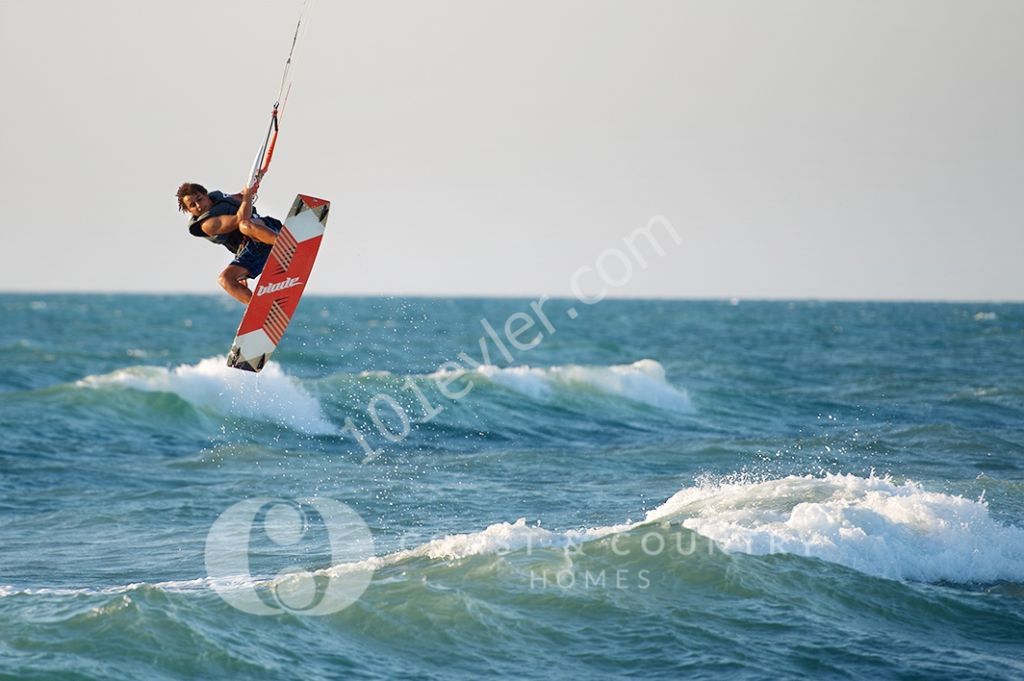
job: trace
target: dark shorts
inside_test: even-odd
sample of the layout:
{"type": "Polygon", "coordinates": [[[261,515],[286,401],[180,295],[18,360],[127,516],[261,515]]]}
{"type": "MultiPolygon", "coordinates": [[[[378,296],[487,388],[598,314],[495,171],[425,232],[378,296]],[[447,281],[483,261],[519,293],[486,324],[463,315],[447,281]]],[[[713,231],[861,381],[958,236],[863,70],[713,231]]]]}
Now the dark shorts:
{"type": "MultiPolygon", "coordinates": [[[[235,259],[229,264],[244,267],[249,273],[247,278],[257,278],[262,272],[273,247],[271,244],[267,244],[247,238],[236,254],[235,259]]],[[[276,233],[280,232],[282,226],[281,222],[274,218],[261,215],[260,220],[270,229],[276,233]]]]}

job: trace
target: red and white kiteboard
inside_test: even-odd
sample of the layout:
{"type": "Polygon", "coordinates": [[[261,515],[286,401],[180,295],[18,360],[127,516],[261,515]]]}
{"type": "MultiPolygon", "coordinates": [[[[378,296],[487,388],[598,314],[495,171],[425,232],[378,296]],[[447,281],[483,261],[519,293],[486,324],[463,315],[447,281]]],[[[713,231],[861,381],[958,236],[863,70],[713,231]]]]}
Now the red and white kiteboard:
{"type": "Polygon", "coordinates": [[[302,295],[313,266],[323,235],[330,205],[329,201],[299,194],[296,198],[279,234],[241,322],[227,360],[229,367],[255,372],[259,372],[265,365],[282,338],[302,295]]]}

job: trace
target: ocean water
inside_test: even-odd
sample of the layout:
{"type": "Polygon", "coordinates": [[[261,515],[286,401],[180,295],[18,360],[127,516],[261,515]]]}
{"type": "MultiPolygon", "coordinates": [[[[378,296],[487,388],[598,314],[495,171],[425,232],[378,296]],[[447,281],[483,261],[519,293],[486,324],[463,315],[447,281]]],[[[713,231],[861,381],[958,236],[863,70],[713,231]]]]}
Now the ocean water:
{"type": "Polygon", "coordinates": [[[8,295],[0,296],[0,679],[166,679],[789,678],[1007,679],[1024,677],[1024,305],[709,301],[551,301],[497,300],[306,298],[272,364],[258,377],[222,365],[242,308],[224,296],[8,295]]]}

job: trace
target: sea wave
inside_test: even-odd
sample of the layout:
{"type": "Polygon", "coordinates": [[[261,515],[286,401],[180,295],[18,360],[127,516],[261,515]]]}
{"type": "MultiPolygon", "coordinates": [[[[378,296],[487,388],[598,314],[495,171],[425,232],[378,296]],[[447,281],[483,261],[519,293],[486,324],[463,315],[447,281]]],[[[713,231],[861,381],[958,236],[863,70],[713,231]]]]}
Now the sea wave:
{"type": "Polygon", "coordinates": [[[297,380],[287,374],[275,363],[269,363],[259,375],[227,367],[223,355],[205,359],[195,364],[184,364],[172,369],[156,366],[132,366],[101,375],[88,376],[76,382],[79,388],[100,389],[118,388],[174,394],[196,407],[225,415],[273,422],[304,433],[317,435],[338,433],[338,428],[325,417],[319,401],[307,392],[297,380]]]}
{"type": "Polygon", "coordinates": [[[688,392],[669,383],[663,366],[654,359],[642,359],[630,364],[592,367],[573,365],[542,367],[518,366],[505,368],[492,365],[481,365],[472,369],[442,369],[430,374],[429,378],[481,378],[539,401],[550,399],[556,390],[585,390],[623,398],[667,410],[688,413],[694,411],[688,392]]]}
{"type": "Polygon", "coordinates": [[[1024,581],[1024,529],[1000,523],[991,517],[986,501],[930,491],[915,481],[896,482],[891,477],[832,475],[793,477],[762,481],[710,482],[683,489],[647,515],[646,521],[680,521],[683,526],[709,538],[728,551],[752,554],[787,553],[818,558],[879,577],[929,582],[988,583],[1000,580],[1024,581]]]}
{"type": "Polygon", "coordinates": [[[420,557],[436,560],[537,549],[577,547],[592,541],[652,526],[671,527],[674,522],[709,539],[725,552],[758,555],[782,553],[818,558],[878,577],[926,582],[989,583],[1001,580],[1024,582],[1024,529],[993,520],[986,502],[928,490],[915,481],[897,482],[887,477],[828,474],[822,477],[797,476],[761,481],[717,482],[706,480],[682,489],[639,521],[608,526],[554,531],[528,524],[523,517],[512,523],[496,523],[478,532],[445,536],[383,558],[383,564],[420,557]]]}
{"type": "MultiPolygon", "coordinates": [[[[319,569],[317,573],[330,575],[381,570],[395,566],[403,572],[416,571],[417,560],[436,567],[477,557],[492,557],[550,551],[571,555],[602,554],[586,546],[619,535],[671,531],[674,525],[707,538],[722,552],[755,555],[782,554],[814,558],[850,568],[870,576],[905,581],[968,583],[1024,582],[1024,529],[994,521],[985,502],[928,490],[915,481],[898,482],[886,477],[829,474],[822,477],[796,476],[760,481],[703,481],[683,489],[645,515],[643,520],[605,526],[551,530],[521,518],[513,522],[497,522],[481,530],[436,537],[412,547],[319,569]]],[[[206,577],[98,588],[21,588],[0,584],[0,597],[21,594],[48,595],[113,595],[149,588],[175,593],[242,590],[271,586],[288,577],[243,575],[215,580],[206,577]]],[[[679,552],[664,551],[664,560],[685,561],[689,557],[679,552]]],[[[604,551],[610,561],[626,553],[604,551]]]]}

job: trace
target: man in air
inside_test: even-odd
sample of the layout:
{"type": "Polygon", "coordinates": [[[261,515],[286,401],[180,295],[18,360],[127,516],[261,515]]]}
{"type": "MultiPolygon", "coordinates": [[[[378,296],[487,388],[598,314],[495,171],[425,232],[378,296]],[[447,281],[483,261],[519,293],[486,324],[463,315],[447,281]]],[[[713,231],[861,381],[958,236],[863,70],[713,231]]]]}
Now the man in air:
{"type": "Polygon", "coordinates": [[[202,185],[185,182],[177,189],[178,210],[192,215],[188,225],[189,232],[193,235],[224,246],[236,256],[219,276],[218,282],[230,295],[244,304],[248,304],[252,294],[246,280],[258,277],[262,272],[282,225],[280,221],[268,216],[259,216],[252,208],[252,189],[247,187],[239,194],[227,195],[219,191],[208,192],[202,185]]]}

